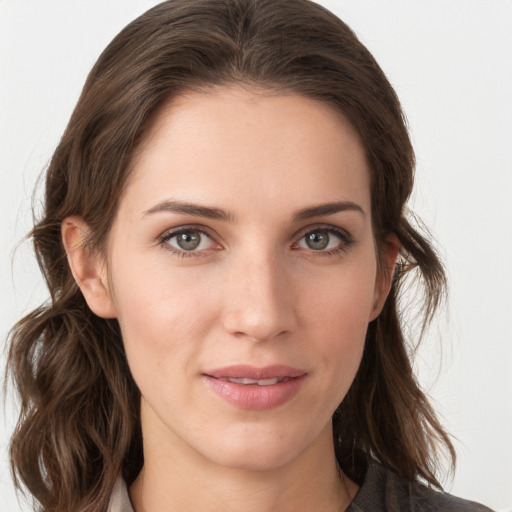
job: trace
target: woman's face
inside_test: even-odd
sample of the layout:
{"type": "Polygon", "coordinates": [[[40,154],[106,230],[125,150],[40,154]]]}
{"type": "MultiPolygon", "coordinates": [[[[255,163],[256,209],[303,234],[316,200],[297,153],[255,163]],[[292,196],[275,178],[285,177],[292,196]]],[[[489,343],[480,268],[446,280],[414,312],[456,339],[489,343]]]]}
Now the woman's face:
{"type": "Polygon", "coordinates": [[[281,466],[317,446],[332,446],[331,416],[348,391],[360,363],[368,322],[377,317],[387,289],[378,273],[371,219],[369,172],[359,137],[344,119],[323,103],[295,95],[281,95],[222,87],[211,93],[190,93],[174,100],[159,113],[138,154],[109,239],[109,281],[113,307],[121,328],[129,365],[142,395],[142,422],[145,441],[163,453],[193,454],[225,466],[262,469],[281,466]]]}

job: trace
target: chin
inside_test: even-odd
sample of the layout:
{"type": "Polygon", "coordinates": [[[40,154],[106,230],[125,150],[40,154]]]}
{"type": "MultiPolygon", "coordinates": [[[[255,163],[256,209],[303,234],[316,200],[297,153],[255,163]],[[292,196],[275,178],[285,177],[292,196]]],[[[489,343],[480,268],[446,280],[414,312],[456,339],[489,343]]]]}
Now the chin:
{"type": "Polygon", "coordinates": [[[282,434],[271,434],[257,430],[251,435],[246,435],[238,437],[233,435],[227,435],[219,442],[212,441],[202,454],[216,464],[229,468],[250,471],[263,471],[276,469],[288,464],[303,452],[308,444],[304,439],[297,440],[288,434],[288,439],[282,434]]]}
{"type": "Polygon", "coordinates": [[[228,468],[246,471],[268,471],[276,469],[286,465],[294,459],[296,455],[295,453],[273,452],[267,451],[264,453],[260,450],[253,453],[248,449],[242,453],[230,453],[221,455],[217,454],[212,461],[221,466],[228,468]]]}

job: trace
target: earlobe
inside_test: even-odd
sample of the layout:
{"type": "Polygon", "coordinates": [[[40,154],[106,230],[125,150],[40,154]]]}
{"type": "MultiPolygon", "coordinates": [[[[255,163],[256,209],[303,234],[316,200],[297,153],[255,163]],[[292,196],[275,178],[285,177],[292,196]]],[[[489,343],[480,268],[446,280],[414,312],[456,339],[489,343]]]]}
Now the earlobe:
{"type": "Polygon", "coordinates": [[[377,276],[375,286],[375,298],[373,307],[370,316],[369,321],[375,320],[380,314],[391,289],[396,263],[400,248],[400,243],[394,232],[387,236],[382,248],[381,263],[380,267],[377,272],[377,276]]]}
{"type": "Polygon", "coordinates": [[[108,279],[106,263],[103,256],[89,247],[87,241],[90,234],[90,227],[79,217],[73,216],[65,218],[61,226],[61,235],[69,266],[73,276],[91,310],[97,315],[104,318],[115,318],[116,314],[111,295],[108,279]]]}

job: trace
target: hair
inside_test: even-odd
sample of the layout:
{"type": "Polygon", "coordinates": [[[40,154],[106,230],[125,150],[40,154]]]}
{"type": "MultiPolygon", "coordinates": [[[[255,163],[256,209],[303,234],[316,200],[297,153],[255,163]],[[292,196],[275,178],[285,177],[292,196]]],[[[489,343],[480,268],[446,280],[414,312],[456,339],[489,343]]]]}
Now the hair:
{"type": "Polygon", "coordinates": [[[342,114],[359,134],[371,171],[372,222],[377,244],[381,249],[387,235],[393,232],[400,242],[400,262],[396,267],[390,294],[379,317],[369,324],[361,365],[349,392],[333,416],[335,453],[344,471],[360,484],[369,461],[375,459],[411,480],[419,479],[439,488],[440,454],[447,452],[454,466],[455,453],[449,439],[413,374],[410,358],[412,340],[406,340],[402,330],[399,298],[406,276],[416,275],[424,288],[424,329],[445,292],[445,276],[442,265],[429,241],[408,220],[406,203],[413,187],[414,155],[401,107],[393,89],[378,64],[348,26],[324,8],[308,0],[169,0],[152,8],[121,31],[101,55],[89,75],[71,119],[47,169],[44,211],[31,232],[36,255],[50,292],[50,300],[20,320],[11,331],[8,369],[20,398],[20,416],[10,444],[11,467],[17,489],[28,488],[42,512],[105,511],[118,473],[130,484],[143,466],[139,391],[130,373],[117,320],[99,318],[90,311],[71,273],[61,238],[61,225],[66,216],[79,215],[91,228],[90,250],[103,250],[136,152],[155,114],[166,102],[184,92],[234,84],[279,92],[297,94],[324,102],[342,114]]]}

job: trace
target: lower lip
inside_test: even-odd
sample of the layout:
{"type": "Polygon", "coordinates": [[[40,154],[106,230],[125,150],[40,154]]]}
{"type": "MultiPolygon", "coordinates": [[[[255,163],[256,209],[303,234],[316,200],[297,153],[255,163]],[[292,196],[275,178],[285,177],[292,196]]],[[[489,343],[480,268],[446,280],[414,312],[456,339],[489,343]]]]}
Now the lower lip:
{"type": "Polygon", "coordinates": [[[293,398],[298,392],[306,377],[305,373],[304,375],[271,385],[264,386],[254,385],[247,385],[235,383],[205,375],[205,380],[208,386],[219,396],[232,405],[238,408],[248,410],[265,410],[275,408],[284,404],[293,398]]]}

